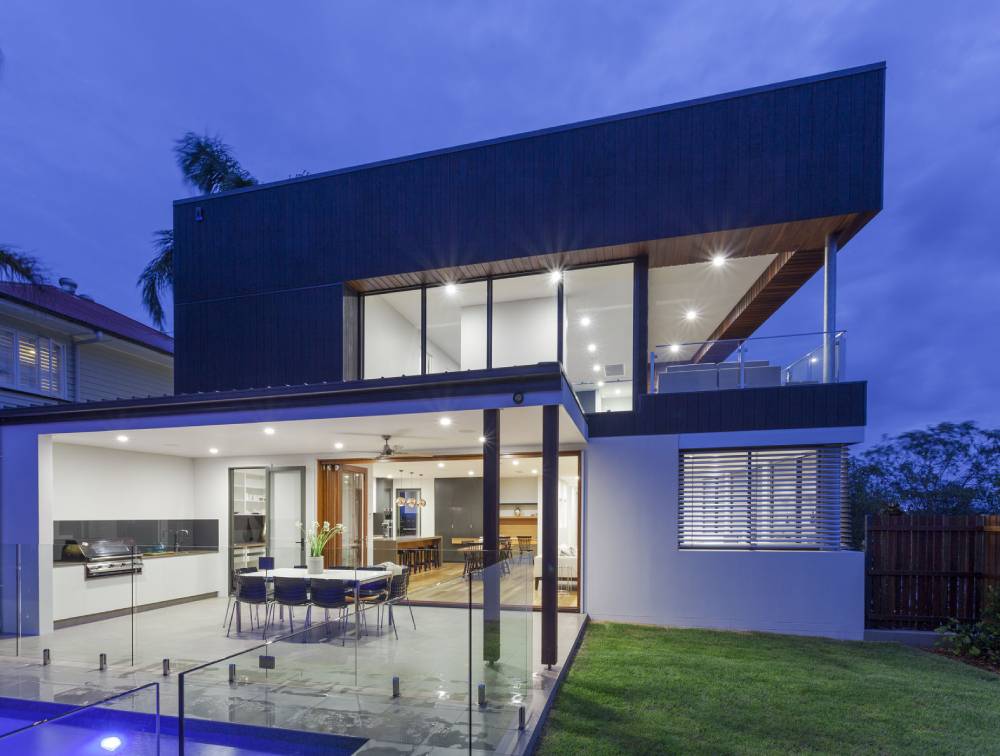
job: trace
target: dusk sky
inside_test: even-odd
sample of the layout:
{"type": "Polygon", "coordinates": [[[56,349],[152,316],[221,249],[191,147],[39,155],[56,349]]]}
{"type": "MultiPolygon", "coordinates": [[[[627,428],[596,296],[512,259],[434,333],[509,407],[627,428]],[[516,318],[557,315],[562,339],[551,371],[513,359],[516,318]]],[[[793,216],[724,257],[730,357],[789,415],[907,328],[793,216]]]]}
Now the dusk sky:
{"type": "MultiPolygon", "coordinates": [[[[182,182],[170,147],[188,129],[222,136],[253,176],[268,181],[652,106],[884,60],[888,65],[884,211],[846,246],[840,259],[840,326],[849,332],[848,376],[869,381],[869,439],[940,421],[973,419],[988,427],[1000,427],[1000,257],[996,227],[1000,211],[1000,3],[864,2],[538,2],[310,3],[2,0],[0,11],[0,241],[41,257],[53,277],[70,276],[99,301],[145,321],[135,280],[150,256],[152,232],[171,225],[171,201],[192,193],[182,182]]],[[[820,330],[822,289],[817,275],[762,330],[771,334],[820,330]]]]}

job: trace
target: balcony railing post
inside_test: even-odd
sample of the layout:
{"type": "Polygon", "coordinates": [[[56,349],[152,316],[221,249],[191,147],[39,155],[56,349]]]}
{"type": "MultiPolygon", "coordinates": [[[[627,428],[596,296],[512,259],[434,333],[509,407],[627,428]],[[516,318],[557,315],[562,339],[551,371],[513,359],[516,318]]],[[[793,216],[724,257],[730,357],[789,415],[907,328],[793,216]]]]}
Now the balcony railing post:
{"type": "Polygon", "coordinates": [[[836,334],[835,345],[835,364],[834,381],[839,382],[846,379],[846,333],[842,331],[836,334]]]}

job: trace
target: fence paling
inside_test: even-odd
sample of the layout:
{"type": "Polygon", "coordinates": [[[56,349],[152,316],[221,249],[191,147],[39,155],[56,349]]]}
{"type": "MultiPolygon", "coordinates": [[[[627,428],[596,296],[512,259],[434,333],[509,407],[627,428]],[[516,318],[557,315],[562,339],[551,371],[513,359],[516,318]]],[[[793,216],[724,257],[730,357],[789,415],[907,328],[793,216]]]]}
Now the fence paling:
{"type": "Polygon", "coordinates": [[[933,629],[951,618],[967,621],[978,619],[985,590],[990,584],[1000,586],[1000,516],[878,515],[869,517],[867,523],[866,581],[866,624],[870,627],[920,629],[933,629]]]}

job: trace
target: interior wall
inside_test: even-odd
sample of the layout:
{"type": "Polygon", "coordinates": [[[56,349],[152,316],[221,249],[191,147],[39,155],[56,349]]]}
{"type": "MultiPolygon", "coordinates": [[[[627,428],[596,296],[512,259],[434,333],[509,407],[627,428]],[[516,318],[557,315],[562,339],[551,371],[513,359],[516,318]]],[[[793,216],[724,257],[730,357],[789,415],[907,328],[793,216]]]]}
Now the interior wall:
{"type": "MultiPolygon", "coordinates": [[[[419,329],[380,296],[366,296],[364,300],[365,311],[364,320],[365,341],[364,346],[364,377],[369,378],[404,375],[421,375],[421,339],[419,329]]],[[[456,371],[460,366],[441,348],[429,340],[427,346],[432,372],[456,371]]]]}
{"type": "Polygon", "coordinates": [[[61,443],[53,443],[53,485],[52,520],[172,519],[201,517],[195,504],[194,473],[193,461],[187,458],[61,443]]]}
{"type": "Polygon", "coordinates": [[[493,317],[493,367],[524,365],[554,361],[557,356],[557,321],[555,298],[539,299],[529,299],[505,302],[494,302],[493,317]]]}

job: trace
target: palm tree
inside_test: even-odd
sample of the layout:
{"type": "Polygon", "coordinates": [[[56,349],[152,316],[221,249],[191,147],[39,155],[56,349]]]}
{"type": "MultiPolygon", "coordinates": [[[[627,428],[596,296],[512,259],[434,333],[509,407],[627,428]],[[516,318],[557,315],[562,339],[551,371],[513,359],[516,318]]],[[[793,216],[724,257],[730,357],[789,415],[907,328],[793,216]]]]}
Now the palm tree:
{"type": "MultiPolygon", "coordinates": [[[[216,137],[187,132],[175,142],[174,151],[178,165],[186,182],[203,194],[210,194],[254,185],[258,182],[242,167],[231,153],[231,148],[216,137]]],[[[143,304],[157,328],[164,329],[165,319],[161,295],[173,286],[173,262],[174,240],[172,228],[155,232],[153,241],[154,257],[145,267],[138,280],[143,304]]]]}
{"type": "Polygon", "coordinates": [[[12,247],[0,245],[0,280],[37,284],[45,283],[46,278],[43,266],[36,258],[19,251],[12,247]]]}

